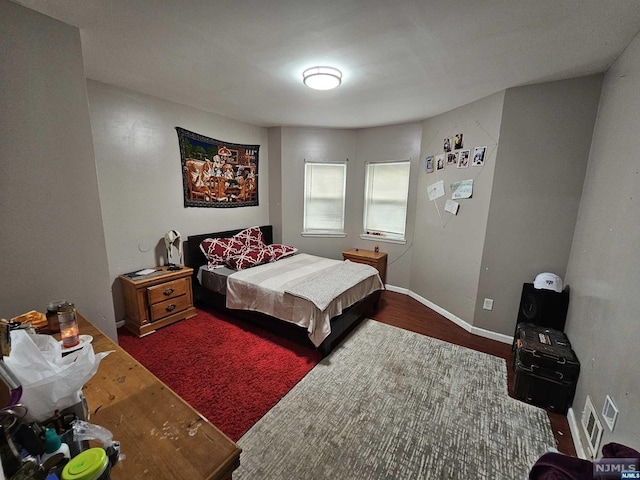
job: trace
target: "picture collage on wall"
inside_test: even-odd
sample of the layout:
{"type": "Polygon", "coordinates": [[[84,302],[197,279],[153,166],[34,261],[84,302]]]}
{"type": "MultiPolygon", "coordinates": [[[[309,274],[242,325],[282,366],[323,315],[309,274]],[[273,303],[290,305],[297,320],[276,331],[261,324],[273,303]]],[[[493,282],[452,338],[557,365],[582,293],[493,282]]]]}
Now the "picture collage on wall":
{"type": "Polygon", "coordinates": [[[463,133],[458,133],[451,137],[445,137],[443,140],[443,151],[434,155],[427,155],[425,158],[425,169],[426,173],[444,170],[446,166],[460,168],[466,168],[470,165],[476,167],[483,166],[485,161],[487,150],[487,146],[474,147],[472,156],[471,149],[464,149],[463,133]]]}

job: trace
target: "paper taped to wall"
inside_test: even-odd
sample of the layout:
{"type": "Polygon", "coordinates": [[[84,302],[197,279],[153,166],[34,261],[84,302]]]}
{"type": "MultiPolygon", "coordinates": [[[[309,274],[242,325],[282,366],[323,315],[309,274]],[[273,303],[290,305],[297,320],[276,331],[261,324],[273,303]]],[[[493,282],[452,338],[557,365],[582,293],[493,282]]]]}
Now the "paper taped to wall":
{"type": "Polygon", "coordinates": [[[471,198],[473,190],[473,179],[469,179],[454,183],[450,185],[452,192],[452,199],[458,199],[471,198]]]}
{"type": "Polygon", "coordinates": [[[428,186],[427,189],[429,200],[432,201],[445,195],[444,189],[444,185],[442,180],[428,186]]]}
{"type": "Polygon", "coordinates": [[[459,203],[449,199],[447,199],[445,205],[445,211],[452,213],[453,215],[457,215],[457,214],[459,207],[459,203]]]}

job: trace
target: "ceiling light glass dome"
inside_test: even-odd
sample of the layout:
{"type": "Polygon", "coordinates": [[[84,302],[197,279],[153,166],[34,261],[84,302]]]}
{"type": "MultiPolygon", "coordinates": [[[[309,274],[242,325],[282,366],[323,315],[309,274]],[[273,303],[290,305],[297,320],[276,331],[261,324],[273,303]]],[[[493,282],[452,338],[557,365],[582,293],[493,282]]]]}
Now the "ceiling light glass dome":
{"type": "Polygon", "coordinates": [[[306,86],[318,90],[328,90],[336,88],[341,84],[342,72],[336,68],[323,66],[319,66],[315,67],[311,67],[303,72],[303,81],[306,86]]]}

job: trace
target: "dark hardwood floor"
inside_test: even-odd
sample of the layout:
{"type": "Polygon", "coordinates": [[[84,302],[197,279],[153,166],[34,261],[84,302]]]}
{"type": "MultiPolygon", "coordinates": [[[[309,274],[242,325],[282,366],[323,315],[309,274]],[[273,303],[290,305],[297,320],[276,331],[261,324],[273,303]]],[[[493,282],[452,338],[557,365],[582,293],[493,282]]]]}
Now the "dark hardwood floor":
{"type": "MultiPolygon", "coordinates": [[[[409,296],[395,292],[385,291],[381,297],[379,308],[373,318],[378,321],[465,347],[499,357],[504,358],[507,366],[509,395],[513,397],[514,372],[512,364],[512,358],[511,345],[472,334],[452,322],[409,296]]],[[[556,441],[556,448],[561,452],[568,455],[577,456],[566,416],[547,411],[556,441]]]]}

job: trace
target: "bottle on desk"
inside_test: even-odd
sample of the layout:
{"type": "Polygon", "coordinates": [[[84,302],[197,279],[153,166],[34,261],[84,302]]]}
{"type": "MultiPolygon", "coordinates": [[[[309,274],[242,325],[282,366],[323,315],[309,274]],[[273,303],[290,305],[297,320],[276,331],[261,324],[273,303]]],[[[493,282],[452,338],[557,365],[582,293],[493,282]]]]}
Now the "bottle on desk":
{"type": "Polygon", "coordinates": [[[40,463],[43,464],[51,457],[61,452],[66,459],[70,459],[70,450],[68,445],[62,441],[54,428],[47,428],[45,431],[45,439],[44,443],[45,453],[41,454],[40,463]]]}
{"type": "Polygon", "coordinates": [[[58,310],[59,306],[68,302],[65,300],[59,300],[50,302],[46,310],[46,316],[48,325],[48,329],[49,333],[58,333],[60,330],[58,319],[58,310]]]}
{"type": "Polygon", "coordinates": [[[65,302],[58,307],[58,320],[62,341],[62,345],[63,349],[73,347],[79,344],[80,340],[79,335],[79,329],[77,321],[76,312],[74,304],[69,302],[65,302]]]}

